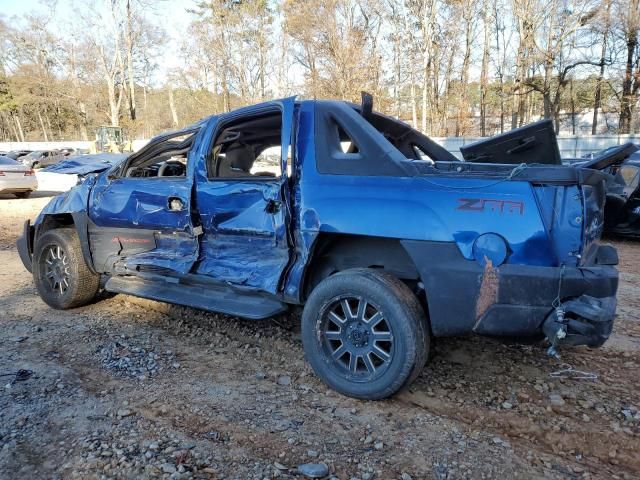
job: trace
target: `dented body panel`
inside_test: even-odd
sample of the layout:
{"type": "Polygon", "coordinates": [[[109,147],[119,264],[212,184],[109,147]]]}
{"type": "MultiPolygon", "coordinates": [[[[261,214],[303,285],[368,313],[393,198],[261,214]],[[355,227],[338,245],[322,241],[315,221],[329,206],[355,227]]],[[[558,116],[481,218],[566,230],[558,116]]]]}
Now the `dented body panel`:
{"type": "MultiPolygon", "coordinates": [[[[617,285],[615,250],[599,245],[606,175],[573,167],[465,164],[448,158],[427,163],[413,149],[430,150],[428,139],[404,124],[382,116],[366,120],[350,104],[284,99],[205,119],[195,130],[183,178],[129,178],[113,174],[126,168],[130,159],[86,180],[67,193],[52,200],[35,222],[35,230],[48,215],[85,214],[89,257],[96,270],[109,276],[184,283],[205,289],[213,281],[247,295],[262,296],[263,303],[303,304],[320,270],[334,271],[320,260],[331,255],[328,245],[341,239],[382,239],[402,249],[412,268],[395,268],[426,300],[432,332],[436,336],[476,333],[489,335],[542,336],[543,324],[561,303],[585,297],[603,299],[599,318],[613,319],[617,285]],[[245,118],[250,120],[276,110],[281,116],[281,175],[247,178],[218,178],[211,173],[211,150],[224,126],[245,118]],[[345,151],[340,145],[343,140],[344,131],[355,148],[345,151]]],[[[377,263],[356,247],[342,263],[353,266],[394,269],[394,265],[377,263]]],[[[38,238],[32,226],[33,239],[20,247],[27,252],[38,238]]],[[[278,305],[270,304],[264,311],[274,312],[278,305]]],[[[154,141],[145,150],[153,151],[154,141]]],[[[547,331],[561,328],[554,324],[547,331]]]]}
{"type": "Polygon", "coordinates": [[[180,180],[164,180],[161,185],[156,185],[146,179],[118,179],[110,180],[105,176],[100,176],[90,193],[88,215],[92,223],[90,229],[92,238],[107,237],[100,248],[93,248],[101,253],[106,249],[114,262],[104,265],[110,269],[115,269],[118,262],[122,261],[127,269],[134,270],[139,265],[154,265],[175,270],[181,273],[187,273],[197,259],[198,241],[191,233],[192,229],[190,211],[188,206],[191,195],[191,183],[180,180]],[[154,249],[141,251],[136,250],[122,251],[123,246],[128,242],[137,245],[132,234],[141,231],[153,232],[154,249]],[[183,211],[177,212],[169,210],[169,199],[173,197],[183,199],[187,206],[183,211]]]}

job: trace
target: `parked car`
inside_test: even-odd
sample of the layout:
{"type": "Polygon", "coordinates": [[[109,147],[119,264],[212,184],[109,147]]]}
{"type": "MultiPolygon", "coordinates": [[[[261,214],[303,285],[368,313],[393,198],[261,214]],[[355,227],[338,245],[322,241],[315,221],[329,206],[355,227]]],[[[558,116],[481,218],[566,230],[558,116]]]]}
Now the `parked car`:
{"type": "Polygon", "coordinates": [[[59,153],[65,156],[66,157],[72,156],[80,154],[80,149],[78,149],[71,147],[63,147],[59,149],[58,148],[59,153]]]}
{"type": "Polygon", "coordinates": [[[548,339],[553,350],[561,344],[601,346],[612,332],[618,280],[616,250],[600,243],[607,175],[598,171],[558,165],[514,165],[461,162],[430,139],[400,121],[372,111],[368,97],[360,106],[338,101],[299,101],[289,97],[210,117],[186,129],[161,135],[113,166],[97,163],[94,172],[70,191],[53,199],[32,223],[26,221],[17,249],[43,300],[53,308],[68,309],[91,303],[103,284],[104,289],[252,319],[262,319],[301,308],[302,338],[305,354],[317,375],[335,390],[360,399],[380,399],[393,394],[417,378],[429,356],[432,337],[471,334],[548,339]],[[278,170],[263,170],[265,152],[279,149],[278,170]]]}
{"type": "Polygon", "coordinates": [[[18,160],[22,157],[27,155],[32,152],[30,151],[32,150],[15,150],[8,152],[5,156],[10,158],[14,160],[18,160]]]}
{"type": "Polygon", "coordinates": [[[37,189],[37,180],[34,174],[33,170],[10,158],[5,156],[0,156],[0,194],[10,193],[19,198],[27,198],[31,193],[37,189]]]}
{"type": "Polygon", "coordinates": [[[37,150],[39,151],[34,151],[20,158],[22,164],[31,168],[35,169],[53,165],[66,158],[66,155],[57,150],[37,150]]]}

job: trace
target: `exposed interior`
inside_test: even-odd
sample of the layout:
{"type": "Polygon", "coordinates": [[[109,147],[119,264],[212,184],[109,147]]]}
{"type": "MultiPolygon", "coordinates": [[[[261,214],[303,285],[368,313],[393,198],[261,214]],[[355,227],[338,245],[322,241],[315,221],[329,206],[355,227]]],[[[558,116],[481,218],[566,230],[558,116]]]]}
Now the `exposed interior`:
{"type": "Polygon", "coordinates": [[[160,178],[167,178],[186,177],[188,154],[194,142],[197,131],[190,131],[188,132],[178,132],[174,135],[169,135],[163,140],[142,151],[137,155],[132,157],[127,163],[123,173],[125,177],[160,178]]]}
{"type": "Polygon", "coordinates": [[[244,118],[224,126],[217,136],[209,156],[207,168],[210,178],[247,178],[256,177],[275,178],[281,176],[281,147],[282,116],[279,110],[260,115],[244,118]]]}

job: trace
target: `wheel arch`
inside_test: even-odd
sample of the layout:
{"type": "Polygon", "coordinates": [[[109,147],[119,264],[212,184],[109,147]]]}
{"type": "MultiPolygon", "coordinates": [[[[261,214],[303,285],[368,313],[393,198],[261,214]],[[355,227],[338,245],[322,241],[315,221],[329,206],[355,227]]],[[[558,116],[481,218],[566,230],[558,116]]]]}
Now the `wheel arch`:
{"type": "Polygon", "coordinates": [[[37,243],[38,238],[48,231],[57,228],[74,228],[78,235],[80,242],[83,257],[89,269],[93,274],[97,273],[94,267],[89,244],[88,233],[88,218],[86,212],[74,212],[70,213],[58,213],[44,214],[42,220],[35,228],[33,242],[32,244],[34,248],[37,243]]]}
{"type": "Polygon", "coordinates": [[[378,269],[391,274],[407,283],[418,283],[420,279],[419,271],[399,239],[368,236],[328,233],[320,233],[314,243],[311,258],[305,269],[302,286],[302,296],[305,301],[315,287],[324,279],[338,272],[353,268],[367,268],[378,269]]]}

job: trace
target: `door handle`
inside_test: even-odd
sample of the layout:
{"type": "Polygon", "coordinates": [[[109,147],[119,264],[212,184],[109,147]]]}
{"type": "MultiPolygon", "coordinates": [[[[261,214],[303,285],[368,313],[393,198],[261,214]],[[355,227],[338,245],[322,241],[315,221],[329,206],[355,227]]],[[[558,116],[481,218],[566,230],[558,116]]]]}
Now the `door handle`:
{"type": "Polygon", "coordinates": [[[180,212],[178,211],[183,211],[185,208],[185,204],[186,204],[184,200],[178,197],[169,197],[167,202],[168,208],[171,211],[180,212]]]}

